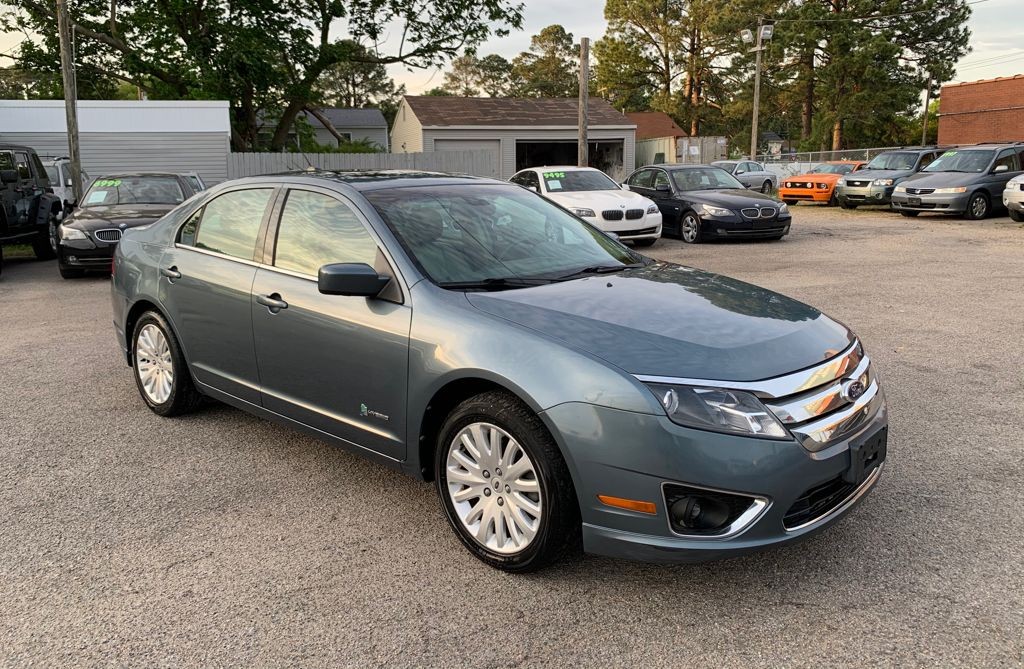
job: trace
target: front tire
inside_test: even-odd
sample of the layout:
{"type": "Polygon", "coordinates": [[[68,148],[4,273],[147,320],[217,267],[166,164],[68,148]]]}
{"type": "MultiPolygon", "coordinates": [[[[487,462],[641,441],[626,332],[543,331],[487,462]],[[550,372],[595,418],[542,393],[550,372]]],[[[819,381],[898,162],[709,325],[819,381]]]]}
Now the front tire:
{"type": "Polygon", "coordinates": [[[797,204],[798,200],[794,199],[784,199],[783,202],[789,206],[793,206],[797,204]]]}
{"type": "Polygon", "coordinates": [[[972,195],[969,200],[964,215],[968,220],[981,220],[988,216],[990,209],[990,205],[989,198],[983,193],[978,192],[972,195]]]}
{"type": "Polygon", "coordinates": [[[762,185],[760,192],[764,194],[770,194],[772,191],[772,184],[770,180],[766,180],[762,185]]]}
{"type": "Polygon", "coordinates": [[[56,257],[55,249],[53,247],[50,237],[49,228],[45,234],[41,233],[33,240],[32,245],[33,253],[38,260],[50,260],[56,257]]]}
{"type": "Polygon", "coordinates": [[[701,242],[701,222],[699,217],[693,212],[688,212],[682,217],[680,225],[680,236],[683,242],[691,244],[696,244],[701,242]]]}
{"type": "Polygon", "coordinates": [[[857,205],[848,203],[849,202],[841,202],[840,205],[842,209],[847,210],[855,210],[857,207],[857,205]]]}
{"type": "Polygon", "coordinates": [[[195,388],[177,339],[164,318],[156,311],[147,311],[137,320],[133,329],[131,344],[132,348],[133,372],[140,395],[153,412],[166,417],[181,415],[192,411],[201,403],[201,396],[195,388]]]}
{"type": "Polygon", "coordinates": [[[490,391],[464,401],[451,412],[441,429],[435,457],[436,484],[442,507],[455,533],[469,551],[486,564],[505,571],[519,573],[535,571],[549,565],[579,543],[580,528],[579,509],[570,473],[559,449],[539,418],[519,399],[505,391],[490,391]]]}
{"type": "Polygon", "coordinates": [[[1024,212],[1014,210],[1010,209],[1008,213],[1011,219],[1016,222],[1024,222],[1024,212]]]}

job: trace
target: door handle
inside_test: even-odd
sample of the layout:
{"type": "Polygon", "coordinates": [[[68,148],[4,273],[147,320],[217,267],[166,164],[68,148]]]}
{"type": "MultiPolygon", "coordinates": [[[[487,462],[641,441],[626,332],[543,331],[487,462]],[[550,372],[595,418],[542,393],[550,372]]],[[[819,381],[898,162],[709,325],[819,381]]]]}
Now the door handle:
{"type": "Polygon", "coordinates": [[[280,298],[282,297],[277,293],[273,293],[270,295],[257,295],[256,300],[259,304],[266,306],[271,313],[278,313],[279,311],[288,307],[288,303],[280,298]]]}
{"type": "Polygon", "coordinates": [[[176,279],[180,279],[183,275],[178,271],[176,266],[173,266],[169,268],[160,268],[160,272],[163,276],[168,278],[172,282],[176,279]]]}

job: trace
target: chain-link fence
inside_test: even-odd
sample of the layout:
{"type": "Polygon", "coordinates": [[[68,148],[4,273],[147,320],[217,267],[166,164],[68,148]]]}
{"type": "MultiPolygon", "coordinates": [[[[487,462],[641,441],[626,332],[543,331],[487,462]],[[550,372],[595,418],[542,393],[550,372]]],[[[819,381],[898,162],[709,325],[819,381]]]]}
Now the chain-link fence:
{"type": "Polygon", "coordinates": [[[888,151],[895,150],[902,147],[874,147],[876,148],[855,149],[832,151],[803,152],[774,155],[764,154],[758,156],[757,160],[762,163],[771,164],[802,163],[819,163],[829,161],[849,160],[862,161],[868,161],[879,154],[888,151]]]}

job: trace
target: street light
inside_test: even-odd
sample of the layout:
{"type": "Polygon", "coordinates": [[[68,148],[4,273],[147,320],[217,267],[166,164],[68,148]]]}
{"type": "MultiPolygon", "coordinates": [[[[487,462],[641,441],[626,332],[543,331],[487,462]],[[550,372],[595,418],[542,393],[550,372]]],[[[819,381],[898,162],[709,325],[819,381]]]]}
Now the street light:
{"type": "MultiPolygon", "coordinates": [[[[755,53],[755,75],[751,139],[750,160],[756,160],[758,141],[758,128],[761,62],[761,54],[764,48],[763,41],[771,40],[774,30],[773,24],[763,25],[763,19],[759,18],[755,45],[750,51],[755,53]]],[[[744,43],[755,43],[755,35],[751,30],[743,29],[740,34],[744,43]]]]}

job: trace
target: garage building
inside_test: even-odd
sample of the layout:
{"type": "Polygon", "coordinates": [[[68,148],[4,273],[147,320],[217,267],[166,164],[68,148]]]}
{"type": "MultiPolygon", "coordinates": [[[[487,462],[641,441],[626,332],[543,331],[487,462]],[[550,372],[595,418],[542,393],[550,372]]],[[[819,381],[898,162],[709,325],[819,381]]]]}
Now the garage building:
{"type": "MultiPolygon", "coordinates": [[[[209,185],[226,179],[230,137],[228,101],[78,101],[79,139],[83,169],[92,177],[119,171],[147,171],[198,172],[209,185]]],[[[41,156],[60,157],[68,154],[65,106],[63,100],[0,100],[0,142],[31,146],[41,156]]]]}
{"type": "MultiPolygon", "coordinates": [[[[577,161],[578,105],[576,98],[480,98],[445,96],[404,96],[391,131],[391,151],[402,153],[441,151],[487,150],[493,152],[495,176],[506,179],[523,168],[549,165],[575,165],[577,161]]],[[[620,180],[634,165],[635,135],[636,125],[602,98],[591,98],[588,107],[588,137],[590,164],[620,180]]]]}

